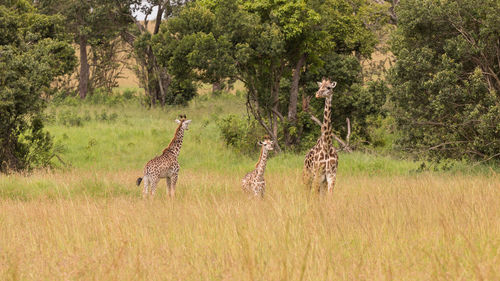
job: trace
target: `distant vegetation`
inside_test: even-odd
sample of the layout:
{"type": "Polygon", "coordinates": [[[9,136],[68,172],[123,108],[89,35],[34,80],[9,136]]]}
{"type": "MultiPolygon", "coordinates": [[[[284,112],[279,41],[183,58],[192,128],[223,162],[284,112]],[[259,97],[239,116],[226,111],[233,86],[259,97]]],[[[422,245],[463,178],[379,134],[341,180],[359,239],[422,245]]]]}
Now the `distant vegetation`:
{"type": "Polygon", "coordinates": [[[436,159],[446,158],[471,159],[482,161],[500,157],[500,2],[495,0],[487,1],[445,1],[424,5],[419,1],[402,1],[397,10],[399,16],[398,27],[394,33],[391,45],[396,59],[394,67],[390,70],[389,81],[392,86],[391,99],[394,105],[393,112],[401,137],[398,141],[403,148],[427,154],[436,159]]]}
{"type": "MultiPolygon", "coordinates": [[[[129,0],[125,1],[92,0],[88,1],[45,0],[39,1],[14,0],[0,4],[1,19],[0,52],[1,97],[2,129],[1,171],[17,170],[46,165],[54,154],[50,136],[43,129],[44,119],[42,113],[46,103],[57,103],[63,100],[88,103],[113,104],[123,100],[115,91],[124,66],[133,69],[142,90],[124,98],[147,108],[186,105],[195,97],[200,86],[209,87],[214,95],[232,91],[236,82],[240,85],[237,91],[245,100],[246,114],[220,113],[219,127],[225,142],[243,153],[250,153],[254,139],[266,135],[275,140],[277,151],[300,152],[311,147],[319,136],[318,118],[322,117],[323,103],[312,96],[317,89],[316,81],[327,76],[338,82],[333,103],[333,125],[342,150],[350,130],[349,147],[355,150],[367,150],[434,160],[453,159],[461,161],[490,162],[500,159],[500,61],[499,23],[500,5],[498,1],[382,1],[375,0],[279,1],[214,0],[188,1],[129,0]],[[375,51],[389,59],[377,64],[370,60],[375,51]],[[132,16],[138,10],[147,16],[143,21],[132,16]]],[[[62,119],[77,125],[83,122],[69,113],[62,119]]]]}

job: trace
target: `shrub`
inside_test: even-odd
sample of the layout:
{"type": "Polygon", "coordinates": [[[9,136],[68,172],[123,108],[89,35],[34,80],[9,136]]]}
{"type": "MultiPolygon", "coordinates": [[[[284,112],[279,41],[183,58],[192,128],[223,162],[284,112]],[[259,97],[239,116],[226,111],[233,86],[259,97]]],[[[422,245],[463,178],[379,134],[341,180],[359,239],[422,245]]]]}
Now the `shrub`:
{"type": "Polygon", "coordinates": [[[91,104],[113,105],[115,105],[123,103],[123,98],[122,96],[118,94],[114,94],[114,93],[103,88],[100,88],[93,90],[91,94],[90,95],[86,97],[85,101],[91,104]]]}
{"type": "Polygon", "coordinates": [[[83,119],[74,112],[74,111],[68,109],[60,112],[58,117],[59,123],[65,126],[83,126],[83,119]]]}
{"type": "Polygon", "coordinates": [[[253,119],[248,120],[244,118],[234,115],[229,115],[218,120],[217,124],[221,132],[222,137],[226,145],[230,146],[242,153],[247,154],[251,154],[259,150],[257,143],[263,136],[265,134],[261,126],[253,119]]]}
{"type": "Polygon", "coordinates": [[[136,94],[136,91],[137,90],[128,88],[123,91],[122,96],[124,100],[130,100],[134,99],[136,94]]]}

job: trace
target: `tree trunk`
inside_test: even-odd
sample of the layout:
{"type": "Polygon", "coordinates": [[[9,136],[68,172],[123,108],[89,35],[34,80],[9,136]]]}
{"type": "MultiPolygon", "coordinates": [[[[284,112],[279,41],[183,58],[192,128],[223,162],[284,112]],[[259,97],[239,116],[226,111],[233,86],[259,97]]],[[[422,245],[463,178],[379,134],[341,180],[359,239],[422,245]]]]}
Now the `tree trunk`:
{"type": "Polygon", "coordinates": [[[273,76],[271,82],[272,84],[270,88],[271,93],[271,100],[272,102],[270,116],[269,115],[272,134],[271,137],[275,143],[276,152],[281,153],[281,149],[278,143],[278,116],[281,122],[283,122],[283,115],[279,111],[279,99],[280,85],[280,81],[285,65],[284,60],[281,60],[279,67],[275,68],[275,70],[271,72],[273,76]]]}
{"type": "Polygon", "coordinates": [[[305,63],[306,59],[306,55],[304,54],[303,53],[297,63],[293,72],[292,82],[290,91],[290,95],[288,111],[288,120],[293,123],[295,123],[297,119],[297,105],[299,88],[299,84],[300,80],[301,70],[305,63]]]}
{"type": "MultiPolygon", "coordinates": [[[[171,82],[171,78],[166,69],[158,64],[155,56],[150,46],[147,46],[144,50],[144,55],[140,58],[136,58],[136,60],[142,69],[142,77],[141,86],[145,88],[146,94],[149,98],[149,106],[154,106],[159,103],[163,107],[166,103],[166,93],[167,93],[171,82]]],[[[164,14],[168,17],[172,12],[169,1],[163,1],[164,6],[158,4],[158,9],[156,15],[156,20],[152,34],[158,34],[162,19],[164,14]]],[[[122,32],[121,37],[134,49],[134,43],[136,39],[135,35],[129,32],[122,32]]],[[[147,26],[144,22],[134,21],[141,34],[150,33],[147,28],[147,26]]]]}
{"type": "Polygon", "coordinates": [[[218,82],[214,82],[212,85],[212,93],[214,93],[222,90],[221,83],[220,81],[216,81],[218,82]]]}
{"type": "Polygon", "coordinates": [[[275,78],[274,81],[273,85],[271,87],[271,98],[272,102],[271,115],[271,128],[273,132],[273,137],[277,138],[278,134],[278,124],[277,120],[278,118],[277,114],[279,109],[279,96],[280,84],[280,80],[275,78]]]}
{"type": "Polygon", "coordinates": [[[82,100],[83,99],[87,96],[89,83],[89,67],[87,55],[87,38],[84,36],[80,36],[79,44],[80,50],[80,61],[79,94],[82,100]]]}
{"type": "MultiPolygon", "coordinates": [[[[288,109],[288,120],[292,125],[296,125],[297,117],[297,110],[299,87],[300,78],[302,67],[304,66],[306,59],[306,55],[302,54],[297,62],[295,67],[293,71],[292,82],[290,92],[289,104],[288,109]]],[[[297,136],[293,137],[290,134],[289,128],[284,128],[284,134],[286,146],[289,146],[297,142],[297,136]]]]}
{"type": "Polygon", "coordinates": [[[156,18],[155,22],[155,26],[154,29],[153,34],[157,34],[159,31],[160,25],[162,20],[162,16],[164,11],[164,8],[160,6],[159,5],[156,18]]]}

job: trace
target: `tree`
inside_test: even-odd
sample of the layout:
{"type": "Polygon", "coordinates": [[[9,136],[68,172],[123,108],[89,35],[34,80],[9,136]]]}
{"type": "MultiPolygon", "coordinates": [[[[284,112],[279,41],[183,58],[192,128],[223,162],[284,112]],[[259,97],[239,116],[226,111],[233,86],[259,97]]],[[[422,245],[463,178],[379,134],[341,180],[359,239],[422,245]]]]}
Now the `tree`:
{"type": "Polygon", "coordinates": [[[173,17],[177,14],[179,9],[190,1],[184,0],[150,0],[146,1],[139,1],[135,6],[134,10],[141,10],[146,16],[143,22],[134,18],[135,25],[127,30],[122,31],[122,37],[134,50],[134,56],[138,66],[134,69],[137,76],[148,97],[147,103],[151,106],[157,104],[163,106],[167,104],[184,104],[192,98],[196,94],[196,89],[190,80],[182,79],[178,79],[170,74],[168,69],[158,61],[157,55],[153,51],[152,44],[153,46],[152,38],[159,32],[162,21],[166,18],[173,17]],[[154,26],[152,32],[148,27],[150,22],[149,17],[154,13],[155,7],[156,10],[154,26]]]}
{"type": "Polygon", "coordinates": [[[197,2],[185,8],[176,18],[172,18],[154,39],[155,44],[153,49],[162,63],[169,66],[171,70],[181,72],[196,79],[211,83],[225,79],[238,79],[244,82],[247,92],[247,109],[275,142],[279,152],[281,143],[288,147],[296,146],[300,140],[300,133],[307,131],[302,128],[309,125],[302,117],[298,103],[301,87],[303,94],[311,95],[310,91],[304,93],[304,86],[312,81],[300,78],[307,72],[308,79],[321,80],[321,75],[330,76],[345,70],[327,73],[321,71],[329,68],[324,66],[326,57],[347,61],[338,63],[346,67],[353,67],[357,74],[345,85],[344,91],[348,90],[354,82],[360,81],[360,57],[369,55],[376,41],[373,34],[364,23],[365,18],[373,15],[367,7],[369,2],[336,0],[324,1],[282,0],[268,1],[207,0],[197,2]]]}
{"type": "Polygon", "coordinates": [[[48,16],[40,14],[25,0],[16,0],[0,6],[0,153],[0,171],[28,169],[34,165],[46,165],[51,157],[50,150],[52,145],[50,135],[43,130],[43,110],[45,106],[44,98],[50,95],[54,90],[51,85],[55,78],[71,72],[76,64],[76,60],[73,49],[63,33],[63,18],[59,16],[48,16]]]}
{"type": "Polygon", "coordinates": [[[67,33],[71,34],[75,44],[79,45],[79,57],[80,65],[78,78],[79,82],[78,93],[83,100],[92,89],[101,86],[108,87],[112,86],[119,73],[115,71],[117,66],[116,61],[118,43],[116,39],[122,30],[127,28],[132,21],[130,6],[138,1],[132,0],[125,1],[103,0],[41,0],[36,2],[39,9],[46,14],[60,14],[64,16],[66,21],[65,27],[67,33]]]}
{"type": "Polygon", "coordinates": [[[394,35],[391,46],[397,60],[391,71],[390,80],[393,87],[391,98],[394,103],[394,113],[402,136],[399,142],[404,149],[423,153],[435,159],[446,158],[488,160],[499,156],[500,146],[500,39],[500,3],[494,0],[480,1],[420,1],[408,0],[400,2],[397,8],[398,27],[394,35]]]}
{"type": "Polygon", "coordinates": [[[209,83],[213,85],[212,91],[220,91],[225,79],[234,76],[235,66],[235,62],[231,55],[231,51],[232,45],[225,34],[217,29],[216,22],[216,15],[206,7],[202,5],[189,5],[185,8],[181,10],[177,16],[170,19],[153,39],[153,49],[159,60],[159,63],[164,67],[176,78],[184,81],[193,80],[201,81],[205,83],[209,83]]]}

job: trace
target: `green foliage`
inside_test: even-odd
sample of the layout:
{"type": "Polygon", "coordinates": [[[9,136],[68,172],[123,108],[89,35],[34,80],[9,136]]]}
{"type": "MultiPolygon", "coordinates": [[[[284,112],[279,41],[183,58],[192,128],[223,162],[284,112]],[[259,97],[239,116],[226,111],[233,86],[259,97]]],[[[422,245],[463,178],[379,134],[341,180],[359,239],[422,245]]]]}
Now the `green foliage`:
{"type": "Polygon", "coordinates": [[[498,58],[500,26],[498,19],[500,5],[499,1],[440,1],[402,1],[397,11],[399,20],[398,28],[392,40],[392,50],[397,58],[396,64],[391,71],[392,97],[395,107],[394,112],[398,127],[401,131],[400,145],[405,149],[420,152],[435,159],[444,158],[487,160],[497,156],[500,149],[500,56],[498,58]]]}
{"type": "Polygon", "coordinates": [[[87,97],[86,102],[90,103],[91,104],[98,104],[107,105],[111,106],[123,103],[123,102],[127,100],[125,95],[120,95],[119,93],[115,93],[104,88],[98,88],[94,90],[93,90],[91,94],[87,97]]]}
{"type": "Polygon", "coordinates": [[[78,115],[72,110],[67,109],[69,110],[60,111],[58,118],[58,122],[63,125],[68,126],[83,126],[83,118],[78,115]]]}
{"type": "MultiPolygon", "coordinates": [[[[152,89],[156,89],[156,92],[162,92],[157,88],[159,83],[159,79],[158,75],[162,75],[166,76],[166,73],[161,70],[150,72],[154,75],[147,76],[148,80],[141,83],[148,83],[146,89],[150,89],[151,93],[146,102],[150,105],[155,104],[158,99],[162,105],[186,105],[196,94],[196,88],[192,78],[192,68],[187,61],[188,50],[190,50],[195,42],[194,37],[189,40],[183,40],[181,46],[177,47],[158,45],[156,40],[157,36],[152,38],[151,33],[144,33],[135,41],[134,50],[139,57],[144,57],[148,55],[153,56],[151,53],[151,44],[156,48],[166,48],[173,52],[173,56],[169,62],[159,53],[155,52],[154,56],[158,59],[160,64],[157,68],[153,67],[151,69],[164,69],[168,70],[168,78],[161,78],[164,80],[169,80],[168,86],[164,84],[163,88],[164,94],[155,94],[152,89]]],[[[146,64],[152,62],[145,62],[146,64]]]]}
{"type": "MultiPolygon", "coordinates": [[[[272,138],[295,149],[303,147],[286,139],[290,137],[297,140],[308,139],[307,133],[317,134],[319,127],[308,127],[310,122],[298,123],[298,115],[288,113],[293,104],[297,104],[298,95],[291,92],[293,70],[302,57],[305,62],[298,68],[302,76],[299,87],[303,95],[310,95],[311,91],[308,87],[325,76],[332,77],[344,86],[344,91],[351,88],[355,82],[361,83],[360,74],[361,69],[359,58],[363,56],[369,56],[376,42],[374,34],[364,23],[367,18],[376,19],[380,8],[366,8],[371,5],[365,1],[356,1],[356,5],[344,0],[314,1],[262,1],[213,0],[209,1],[198,1],[187,6],[163,26],[160,33],[153,38],[153,49],[162,64],[178,77],[203,81],[207,83],[219,83],[225,79],[243,81],[247,90],[247,105],[251,114],[272,138]]],[[[359,128],[364,126],[368,115],[375,114],[386,99],[378,94],[382,91],[373,91],[358,86],[352,90],[358,94],[355,98],[340,100],[341,106],[335,110],[343,119],[340,124],[345,124],[345,116],[355,117],[359,128]],[[361,113],[353,116],[356,111],[361,113]]],[[[315,104],[315,111],[321,111],[323,107],[319,102],[315,104]]],[[[361,128],[359,138],[366,137],[361,128]]]]}
{"type": "Polygon", "coordinates": [[[82,104],[88,104],[112,106],[119,106],[132,101],[139,101],[140,97],[136,95],[137,90],[131,89],[126,89],[121,93],[118,91],[109,91],[103,88],[98,88],[93,90],[87,98],[83,100],[74,96],[69,95],[63,91],[59,91],[53,96],[52,103],[57,105],[61,105],[76,106],[82,104]]]}
{"type": "Polygon", "coordinates": [[[73,49],[60,32],[62,22],[60,17],[56,16],[52,17],[38,14],[26,1],[10,1],[8,6],[0,5],[0,113],[1,117],[0,122],[0,171],[4,172],[10,169],[17,170],[48,164],[51,155],[50,150],[52,144],[50,136],[43,129],[42,114],[45,104],[43,97],[49,97],[55,90],[50,86],[55,77],[63,75],[72,71],[76,63],[73,49]]]}
{"type": "Polygon", "coordinates": [[[265,134],[263,130],[254,119],[248,120],[245,118],[240,117],[236,115],[229,115],[216,122],[221,132],[222,137],[227,146],[231,146],[241,153],[246,154],[252,154],[259,150],[257,143],[261,140],[265,134]]]}
{"type": "Polygon", "coordinates": [[[173,79],[166,93],[166,103],[170,105],[186,105],[190,100],[196,96],[196,88],[192,81],[187,79],[183,80],[173,79]]]}
{"type": "Polygon", "coordinates": [[[220,83],[226,78],[234,75],[235,67],[235,62],[230,53],[233,47],[228,38],[216,31],[216,15],[201,4],[199,5],[189,5],[180,11],[179,15],[171,19],[162,27],[160,32],[153,39],[153,49],[161,64],[169,69],[169,73],[173,74],[178,79],[184,79],[198,80],[207,83],[220,83]]]}

